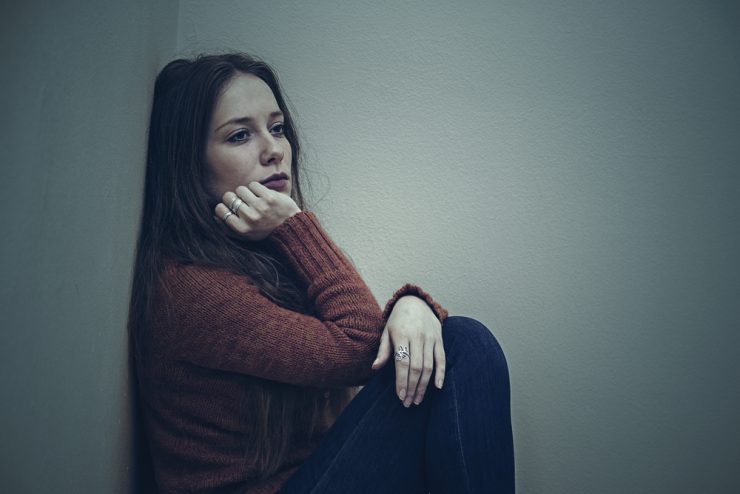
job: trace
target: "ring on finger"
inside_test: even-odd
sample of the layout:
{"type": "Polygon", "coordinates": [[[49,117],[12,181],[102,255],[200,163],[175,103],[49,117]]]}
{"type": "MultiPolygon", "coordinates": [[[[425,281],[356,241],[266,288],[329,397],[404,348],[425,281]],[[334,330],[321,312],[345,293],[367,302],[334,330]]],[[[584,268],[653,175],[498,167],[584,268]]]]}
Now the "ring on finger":
{"type": "Polygon", "coordinates": [[[234,212],[232,213],[237,214],[238,212],[240,207],[245,204],[241,199],[237,197],[232,201],[230,209],[234,212]]]}
{"type": "Polygon", "coordinates": [[[409,357],[408,346],[403,345],[399,345],[398,351],[395,352],[395,361],[399,361],[410,358],[409,357]]]}
{"type": "Polygon", "coordinates": [[[228,218],[235,214],[231,211],[227,211],[222,218],[222,221],[225,223],[228,218]]]}

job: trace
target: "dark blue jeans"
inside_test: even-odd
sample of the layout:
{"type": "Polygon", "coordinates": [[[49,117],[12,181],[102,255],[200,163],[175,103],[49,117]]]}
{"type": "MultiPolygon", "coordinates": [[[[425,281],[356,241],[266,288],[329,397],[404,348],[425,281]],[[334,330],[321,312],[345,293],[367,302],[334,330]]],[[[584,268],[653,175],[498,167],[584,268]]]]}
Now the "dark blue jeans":
{"type": "Polygon", "coordinates": [[[509,375],[503,351],[490,331],[475,319],[451,316],[446,319],[442,331],[447,363],[443,390],[437,390],[431,379],[423,403],[405,408],[395,393],[395,370],[392,360],[368,383],[343,411],[315,451],[281,489],[281,494],[326,493],[420,494],[433,493],[515,493],[513,445],[510,411],[509,375]]]}

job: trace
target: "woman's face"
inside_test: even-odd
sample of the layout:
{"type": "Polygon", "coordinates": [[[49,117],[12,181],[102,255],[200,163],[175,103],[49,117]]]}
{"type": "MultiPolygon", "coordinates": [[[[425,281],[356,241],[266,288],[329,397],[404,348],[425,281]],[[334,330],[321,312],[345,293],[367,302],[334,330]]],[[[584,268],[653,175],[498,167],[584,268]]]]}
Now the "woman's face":
{"type": "Polygon", "coordinates": [[[217,100],[209,127],[205,152],[210,174],[209,189],[219,200],[225,192],[235,190],[237,186],[257,181],[274,190],[290,195],[292,148],[283,133],[283,115],[269,86],[261,79],[253,75],[240,73],[230,80],[217,100]]]}

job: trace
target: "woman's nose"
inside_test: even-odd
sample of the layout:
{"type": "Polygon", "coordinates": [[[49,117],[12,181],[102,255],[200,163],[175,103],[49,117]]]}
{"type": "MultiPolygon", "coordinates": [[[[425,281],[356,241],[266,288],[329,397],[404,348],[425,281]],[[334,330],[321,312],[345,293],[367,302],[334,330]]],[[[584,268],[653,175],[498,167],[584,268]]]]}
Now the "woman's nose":
{"type": "Polygon", "coordinates": [[[263,138],[263,147],[261,157],[262,165],[268,165],[282,162],[284,152],[280,142],[271,134],[268,135],[263,138]]]}

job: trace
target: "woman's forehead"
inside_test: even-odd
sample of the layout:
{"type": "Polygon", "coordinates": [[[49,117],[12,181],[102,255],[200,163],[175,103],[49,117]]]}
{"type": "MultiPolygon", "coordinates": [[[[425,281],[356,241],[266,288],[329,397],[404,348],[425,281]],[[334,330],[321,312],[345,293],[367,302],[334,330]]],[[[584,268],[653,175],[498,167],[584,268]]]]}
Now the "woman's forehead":
{"type": "Polygon", "coordinates": [[[267,116],[280,109],[270,87],[259,77],[249,74],[237,74],[227,85],[217,101],[213,116],[225,121],[234,118],[267,116]]]}

